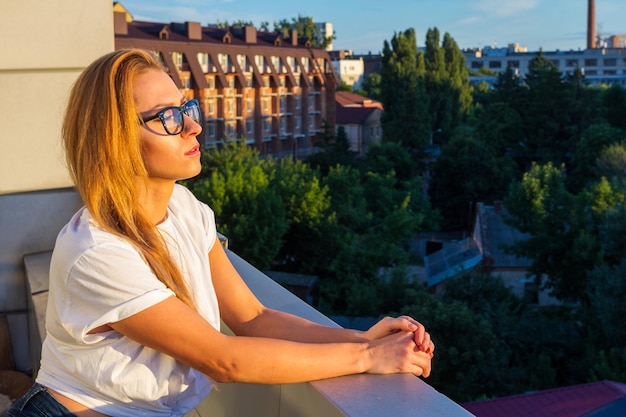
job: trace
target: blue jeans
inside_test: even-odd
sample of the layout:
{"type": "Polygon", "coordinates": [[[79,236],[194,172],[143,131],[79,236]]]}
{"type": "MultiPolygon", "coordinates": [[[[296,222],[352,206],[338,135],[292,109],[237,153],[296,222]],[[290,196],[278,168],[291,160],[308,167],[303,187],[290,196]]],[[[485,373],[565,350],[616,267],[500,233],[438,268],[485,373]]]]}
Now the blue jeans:
{"type": "Polygon", "coordinates": [[[45,387],[35,382],[31,389],[19,399],[6,413],[4,417],[77,417],[68,410],[61,404],[49,393],[45,387]]]}

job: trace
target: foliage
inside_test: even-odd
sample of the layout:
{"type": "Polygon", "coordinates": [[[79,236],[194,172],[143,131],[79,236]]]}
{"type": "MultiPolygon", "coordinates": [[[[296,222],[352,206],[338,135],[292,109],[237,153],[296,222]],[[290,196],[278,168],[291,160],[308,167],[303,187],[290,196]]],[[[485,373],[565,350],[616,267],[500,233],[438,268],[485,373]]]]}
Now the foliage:
{"type": "Polygon", "coordinates": [[[510,181],[516,175],[514,162],[507,157],[498,155],[494,148],[475,138],[474,133],[465,129],[457,133],[443,148],[433,167],[433,177],[430,183],[429,192],[433,206],[440,210],[446,221],[446,228],[452,230],[467,229],[472,203],[499,200],[506,192],[510,181]]]}
{"type": "Polygon", "coordinates": [[[320,39],[321,35],[319,30],[312,17],[298,15],[297,19],[292,17],[291,21],[286,19],[282,19],[274,23],[274,30],[277,31],[282,32],[285,37],[291,36],[291,31],[296,29],[298,37],[310,39],[313,46],[324,48],[331,43],[336,37],[334,33],[322,40],[320,39]]]}
{"type": "Polygon", "coordinates": [[[361,86],[362,90],[362,95],[360,91],[357,91],[359,94],[377,101],[380,101],[382,92],[381,91],[382,78],[380,73],[374,72],[366,77],[363,81],[361,86]]]}
{"type": "Polygon", "coordinates": [[[257,152],[233,141],[220,151],[204,151],[203,156],[203,177],[194,182],[191,189],[198,198],[211,206],[215,212],[218,230],[229,238],[231,247],[253,264],[260,268],[265,268],[277,253],[280,247],[280,239],[288,226],[282,202],[276,192],[269,187],[270,178],[259,160],[257,152]]]}
{"type": "MultiPolygon", "coordinates": [[[[612,160],[618,163],[619,159],[612,159],[611,156],[619,156],[619,147],[612,147],[609,154],[604,152],[613,145],[618,146],[617,144],[626,137],[624,132],[605,123],[592,125],[583,132],[581,139],[576,145],[571,167],[571,178],[569,182],[570,187],[576,191],[582,190],[585,186],[598,180],[602,174],[612,177],[619,173],[612,172],[612,160]],[[597,164],[602,161],[602,165],[597,164]],[[600,161],[601,156],[604,158],[600,161]]],[[[619,169],[619,165],[613,167],[619,169]]]]}
{"type": "Polygon", "coordinates": [[[505,394],[504,383],[506,377],[503,370],[508,368],[509,349],[502,340],[497,337],[487,320],[469,309],[465,303],[457,301],[443,302],[422,289],[414,288],[405,290],[401,312],[417,318],[430,332],[436,345],[435,356],[433,360],[433,369],[428,383],[457,402],[469,401],[481,397],[505,394]]]}
{"type": "Polygon", "coordinates": [[[409,29],[404,32],[396,33],[390,43],[385,40],[383,50],[381,75],[380,94],[381,101],[385,110],[381,118],[384,140],[396,142],[413,151],[422,149],[428,142],[430,127],[427,110],[428,106],[428,98],[423,80],[424,66],[422,53],[418,54],[416,37],[414,29],[409,29]]]}
{"type": "Polygon", "coordinates": [[[512,224],[521,231],[529,234],[529,239],[517,242],[510,248],[517,256],[530,258],[534,261],[528,272],[538,278],[547,275],[547,286],[552,289],[555,295],[563,300],[576,301],[585,301],[584,292],[587,272],[601,261],[600,243],[589,226],[587,213],[579,200],[566,189],[564,170],[549,163],[545,165],[534,164],[529,172],[525,173],[523,179],[514,185],[506,201],[506,205],[513,219],[512,224]]]}
{"type": "Polygon", "coordinates": [[[312,243],[319,240],[320,227],[332,219],[328,212],[330,204],[326,188],[321,186],[317,173],[305,164],[287,159],[278,162],[272,159],[260,160],[257,152],[243,143],[232,141],[219,150],[203,151],[203,171],[200,178],[191,183],[190,188],[198,198],[211,206],[216,214],[218,230],[228,237],[231,248],[259,269],[267,269],[275,259],[303,256],[308,246],[299,244],[299,234],[306,234],[312,243]]]}
{"type": "Polygon", "coordinates": [[[333,131],[333,127],[327,123],[324,123],[322,133],[316,137],[316,141],[314,145],[319,151],[309,156],[306,161],[310,166],[320,171],[322,175],[327,175],[331,167],[338,165],[342,165],[349,166],[353,165],[354,160],[354,156],[350,149],[350,144],[344,127],[340,126],[337,130],[336,135],[333,131]]]}
{"type": "Polygon", "coordinates": [[[605,110],[605,117],[607,122],[614,127],[626,131],[626,117],[623,116],[626,114],[626,91],[622,86],[615,84],[603,92],[602,97],[602,103],[605,110]]]}

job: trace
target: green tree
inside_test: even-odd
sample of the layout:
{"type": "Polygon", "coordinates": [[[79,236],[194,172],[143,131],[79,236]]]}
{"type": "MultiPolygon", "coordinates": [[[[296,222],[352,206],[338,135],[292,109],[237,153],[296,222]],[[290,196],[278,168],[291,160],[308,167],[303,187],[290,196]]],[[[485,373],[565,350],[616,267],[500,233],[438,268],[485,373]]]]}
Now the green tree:
{"type": "MultiPolygon", "coordinates": [[[[221,150],[203,151],[203,172],[190,188],[198,199],[210,205],[215,213],[218,230],[229,238],[229,246],[249,262],[260,269],[266,269],[278,253],[281,246],[281,239],[288,227],[284,205],[279,194],[270,187],[270,178],[259,158],[258,153],[250,148],[232,141],[221,150]]],[[[272,164],[273,160],[268,160],[264,164],[272,164]]]]}
{"type": "Polygon", "coordinates": [[[278,263],[277,268],[294,272],[311,272],[314,268],[312,264],[319,261],[319,247],[325,245],[328,237],[325,233],[337,218],[331,211],[331,204],[328,186],[322,184],[319,177],[319,172],[302,162],[289,159],[282,159],[279,163],[272,165],[269,173],[271,186],[281,198],[289,226],[282,238],[282,244],[280,252],[277,257],[278,263]]]}
{"type": "Polygon", "coordinates": [[[384,42],[381,72],[380,95],[385,111],[382,116],[383,140],[399,143],[415,153],[420,151],[428,144],[430,129],[430,123],[428,119],[428,98],[425,88],[423,78],[424,71],[423,54],[418,54],[415,32],[412,28],[402,32],[396,33],[389,44],[388,40],[384,42]]]}
{"type": "Polygon", "coordinates": [[[571,189],[575,191],[580,191],[587,185],[598,180],[603,168],[609,168],[607,164],[611,155],[618,155],[618,148],[612,148],[610,153],[604,153],[610,145],[618,144],[625,136],[624,132],[605,123],[592,125],[583,132],[581,139],[576,145],[575,152],[572,159],[571,176],[568,182],[571,189]],[[598,165],[600,157],[604,155],[602,167],[598,165]]]}
{"type": "Polygon", "coordinates": [[[433,360],[433,369],[428,382],[458,403],[486,397],[500,396],[508,393],[505,382],[507,378],[506,373],[510,351],[506,344],[494,334],[488,321],[472,311],[461,301],[443,302],[431,295],[424,289],[414,287],[404,290],[403,307],[398,311],[416,318],[429,330],[436,345],[435,356],[433,360]]]}
{"type": "Polygon", "coordinates": [[[362,91],[357,91],[357,93],[366,97],[379,101],[381,100],[381,82],[382,84],[381,73],[375,72],[370,74],[363,80],[361,88],[362,88],[362,91]]]}
{"type": "Polygon", "coordinates": [[[514,243],[511,248],[516,255],[532,259],[533,263],[529,270],[532,275],[539,278],[545,275],[547,279],[547,285],[557,297],[563,300],[587,302],[585,294],[587,275],[595,266],[602,264],[602,255],[601,244],[597,236],[597,213],[590,209],[593,204],[599,204],[602,199],[610,198],[606,191],[598,188],[586,194],[573,195],[566,189],[564,167],[556,167],[549,163],[544,165],[534,164],[529,172],[525,173],[523,179],[512,187],[506,201],[507,208],[512,217],[512,224],[521,231],[529,234],[529,239],[514,243]]]}
{"type": "Polygon", "coordinates": [[[282,32],[285,37],[291,36],[291,31],[296,29],[298,37],[310,39],[313,46],[324,48],[331,43],[336,37],[334,33],[320,40],[321,34],[312,17],[307,16],[303,16],[299,14],[297,18],[292,18],[291,21],[284,19],[274,23],[274,30],[277,31],[282,32]]]}
{"type": "Polygon", "coordinates": [[[429,193],[433,207],[439,210],[445,219],[444,225],[451,230],[467,229],[470,206],[480,201],[493,201],[501,198],[506,194],[509,183],[515,175],[515,167],[512,161],[506,157],[499,156],[492,147],[477,139],[471,131],[459,131],[442,149],[441,155],[437,159],[432,170],[433,174],[429,187],[429,193]]]}
{"type": "Polygon", "coordinates": [[[618,143],[614,143],[606,147],[599,156],[596,161],[596,167],[595,171],[597,177],[606,177],[622,189],[626,188],[626,141],[618,143]]]}
{"type": "Polygon", "coordinates": [[[602,93],[602,103],[605,110],[605,117],[607,122],[614,127],[626,131],[626,117],[623,116],[626,114],[626,90],[618,84],[614,84],[602,93]]]}
{"type": "Polygon", "coordinates": [[[436,27],[427,31],[424,57],[425,61],[425,87],[429,97],[429,119],[432,130],[440,129],[443,138],[449,138],[455,129],[463,123],[470,112],[472,101],[468,72],[466,68],[464,57],[456,43],[449,33],[445,33],[442,41],[440,44],[440,32],[436,27]]]}
{"type": "Polygon", "coordinates": [[[570,125],[569,112],[571,104],[568,85],[563,79],[560,71],[553,62],[546,58],[545,54],[541,51],[530,61],[525,83],[528,88],[527,100],[523,105],[526,139],[524,143],[527,155],[534,160],[552,161],[558,164],[564,162],[568,151],[572,151],[570,140],[573,134],[567,130],[570,125]]]}
{"type": "Polygon", "coordinates": [[[344,127],[340,126],[335,134],[334,127],[325,122],[321,134],[317,135],[315,144],[313,145],[321,151],[309,156],[306,161],[312,167],[319,170],[322,175],[327,175],[330,169],[338,164],[343,165],[353,165],[355,156],[351,151],[349,139],[344,127]]]}

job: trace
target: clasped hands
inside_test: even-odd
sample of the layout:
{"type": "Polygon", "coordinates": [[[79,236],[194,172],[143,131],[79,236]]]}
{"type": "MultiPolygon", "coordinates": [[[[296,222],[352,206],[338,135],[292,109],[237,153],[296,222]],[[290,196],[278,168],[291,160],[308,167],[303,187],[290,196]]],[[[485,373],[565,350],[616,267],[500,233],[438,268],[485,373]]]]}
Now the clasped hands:
{"type": "Polygon", "coordinates": [[[410,372],[416,375],[426,377],[430,376],[431,364],[431,360],[434,355],[435,346],[430,335],[422,324],[408,316],[401,316],[396,318],[390,317],[386,317],[382,319],[366,331],[364,335],[367,340],[382,342],[386,340],[393,339],[389,341],[388,350],[391,351],[390,346],[396,344],[404,345],[406,349],[400,354],[405,356],[400,359],[399,372],[410,372]]]}

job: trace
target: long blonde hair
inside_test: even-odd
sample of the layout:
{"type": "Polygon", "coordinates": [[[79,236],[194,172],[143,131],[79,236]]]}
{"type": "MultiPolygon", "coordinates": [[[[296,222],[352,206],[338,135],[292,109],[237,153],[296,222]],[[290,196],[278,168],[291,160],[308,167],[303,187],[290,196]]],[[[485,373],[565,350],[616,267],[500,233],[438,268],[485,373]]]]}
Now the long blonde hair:
{"type": "Polygon", "coordinates": [[[134,49],[116,51],[103,56],[88,66],[78,78],[71,91],[62,129],[64,147],[71,176],[87,208],[99,226],[109,232],[127,239],[137,248],[159,280],[174,292],[178,298],[193,308],[194,302],[179,269],[168,252],[165,241],[155,226],[147,218],[138,201],[138,181],[148,176],[141,154],[139,118],[134,99],[133,83],[138,77],[150,69],[164,70],[162,64],[150,52],[134,49]]]}

